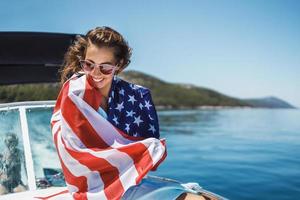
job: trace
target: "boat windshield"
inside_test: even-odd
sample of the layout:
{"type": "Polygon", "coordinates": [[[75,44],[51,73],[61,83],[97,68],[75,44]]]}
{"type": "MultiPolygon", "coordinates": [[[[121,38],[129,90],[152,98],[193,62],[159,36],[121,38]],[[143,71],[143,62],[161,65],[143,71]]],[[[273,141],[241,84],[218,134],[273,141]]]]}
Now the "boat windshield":
{"type": "Polygon", "coordinates": [[[24,191],[28,189],[28,184],[27,173],[25,169],[24,149],[23,140],[19,115],[18,109],[12,109],[5,111],[0,111],[0,185],[0,193],[1,195],[14,192],[14,191],[19,190],[24,191]]]}
{"type": "Polygon", "coordinates": [[[56,187],[65,186],[65,182],[56,151],[54,145],[50,128],[50,121],[54,103],[47,103],[49,104],[29,105],[6,106],[1,105],[0,110],[0,195],[11,193],[45,188],[54,186],[56,187]]]}

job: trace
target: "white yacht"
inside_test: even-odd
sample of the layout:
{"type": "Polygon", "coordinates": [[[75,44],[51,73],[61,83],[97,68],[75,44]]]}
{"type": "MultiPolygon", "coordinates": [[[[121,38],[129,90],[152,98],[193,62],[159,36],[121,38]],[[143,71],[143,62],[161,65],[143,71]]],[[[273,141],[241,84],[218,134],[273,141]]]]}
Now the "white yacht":
{"type": "MultiPolygon", "coordinates": [[[[56,193],[67,190],[60,164],[52,138],[50,127],[50,120],[55,101],[29,101],[25,102],[20,102],[4,103],[0,104],[0,200],[19,200],[34,199],[37,197],[44,197],[56,193]]],[[[49,82],[57,82],[59,77],[57,73],[62,61],[64,53],[76,36],[72,34],[37,33],[25,32],[0,32],[0,85],[49,82]]],[[[147,187],[154,187],[158,188],[163,185],[173,187],[180,185],[195,193],[201,194],[211,199],[226,199],[218,195],[203,189],[196,183],[182,183],[168,178],[152,176],[148,176],[144,177],[152,183],[147,187]]],[[[141,191],[137,196],[143,196],[143,192],[141,191]]]]}

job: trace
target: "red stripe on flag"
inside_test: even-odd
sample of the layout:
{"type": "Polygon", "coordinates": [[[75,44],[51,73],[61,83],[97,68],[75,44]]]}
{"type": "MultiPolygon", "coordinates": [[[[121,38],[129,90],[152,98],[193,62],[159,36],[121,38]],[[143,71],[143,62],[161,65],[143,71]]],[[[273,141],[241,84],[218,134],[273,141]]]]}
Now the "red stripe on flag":
{"type": "Polygon", "coordinates": [[[59,93],[58,98],[57,98],[55,106],[53,110],[53,113],[57,112],[60,108],[62,96],[63,91],[62,93],[63,89],[64,88],[62,88],[59,93]]]}

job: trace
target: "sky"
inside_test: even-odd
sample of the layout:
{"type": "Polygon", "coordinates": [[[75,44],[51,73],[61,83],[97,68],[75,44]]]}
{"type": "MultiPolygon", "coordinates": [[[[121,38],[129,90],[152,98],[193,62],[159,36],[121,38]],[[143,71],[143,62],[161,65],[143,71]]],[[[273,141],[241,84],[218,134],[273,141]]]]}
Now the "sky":
{"type": "Polygon", "coordinates": [[[212,89],[230,96],[240,98],[257,98],[269,96],[276,96],[300,108],[300,0],[200,0],[171,1],[159,0],[122,0],[109,1],[93,0],[28,0],[24,1],[12,0],[0,0],[0,31],[29,31],[85,34],[89,30],[98,26],[109,26],[115,29],[124,36],[133,50],[132,61],[128,69],[140,71],[172,83],[185,83],[212,89]]]}

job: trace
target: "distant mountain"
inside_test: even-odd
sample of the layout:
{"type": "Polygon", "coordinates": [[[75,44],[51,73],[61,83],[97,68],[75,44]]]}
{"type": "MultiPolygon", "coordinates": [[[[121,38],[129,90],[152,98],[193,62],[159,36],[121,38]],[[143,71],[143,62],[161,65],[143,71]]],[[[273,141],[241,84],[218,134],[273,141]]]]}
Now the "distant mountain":
{"type": "MultiPolygon", "coordinates": [[[[173,108],[188,108],[211,107],[249,107],[280,108],[295,108],[286,102],[275,97],[270,97],[258,99],[241,99],[235,98],[225,95],[213,90],[189,84],[170,83],[141,72],[131,70],[122,72],[119,76],[128,81],[141,85],[151,89],[151,93],[155,104],[158,109],[173,108]]],[[[0,103],[23,101],[46,100],[56,100],[59,90],[59,83],[42,83],[40,84],[25,84],[0,86],[0,103]]]]}
{"type": "Polygon", "coordinates": [[[275,97],[270,96],[272,97],[259,98],[253,99],[245,99],[243,100],[254,107],[271,108],[295,108],[295,107],[285,101],[275,97]]]}

